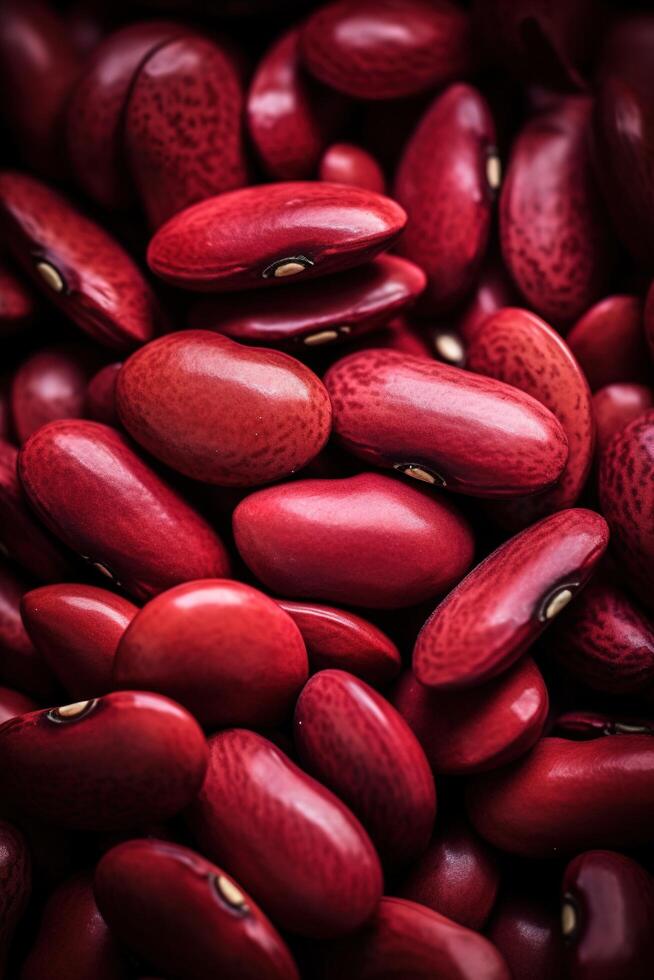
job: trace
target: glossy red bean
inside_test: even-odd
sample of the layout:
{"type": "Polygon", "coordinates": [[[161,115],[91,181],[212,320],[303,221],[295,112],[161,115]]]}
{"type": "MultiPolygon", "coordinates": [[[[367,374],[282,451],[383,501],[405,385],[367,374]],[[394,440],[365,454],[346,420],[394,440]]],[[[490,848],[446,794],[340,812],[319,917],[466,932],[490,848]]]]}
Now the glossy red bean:
{"type": "Polygon", "coordinates": [[[35,648],[26,631],[21,618],[20,607],[21,599],[28,586],[3,559],[0,559],[0,682],[24,691],[37,698],[47,700],[58,695],[58,686],[53,675],[41,653],[35,648]]]}
{"type": "Polygon", "coordinates": [[[79,584],[60,584],[45,586],[25,593],[21,601],[21,614],[28,635],[70,697],[81,700],[105,694],[113,689],[113,668],[115,655],[120,639],[138,610],[127,599],[101,588],[79,584]]]}
{"type": "Polygon", "coordinates": [[[96,358],[90,350],[79,345],[61,344],[42,348],[26,360],[15,373],[12,386],[12,415],[15,432],[20,442],[24,442],[37,428],[50,421],[61,418],[79,418],[85,415],[86,386],[96,358]]]}
{"type": "Polygon", "coordinates": [[[324,386],[309,368],[285,354],[269,350],[258,351],[211,332],[197,330],[169,334],[141,348],[130,357],[119,374],[116,391],[118,414],[124,426],[143,447],[173,468],[196,479],[225,486],[251,486],[280,479],[302,468],[324,447],[331,429],[331,404],[324,386]]]}
{"type": "Polygon", "coordinates": [[[213,729],[234,725],[256,728],[275,728],[289,717],[297,695],[308,676],[307,655],[300,632],[290,617],[272,600],[254,588],[241,583],[214,579],[186,583],[155,597],[136,616],[120,642],[114,668],[114,680],[117,687],[157,691],[179,701],[204,725],[213,729]]]}
{"type": "Polygon", "coordinates": [[[151,338],[163,320],[158,302],[140,270],[121,245],[98,225],[75,209],[62,195],[27,175],[5,171],[0,176],[0,220],[15,258],[52,301],[83,330],[100,343],[110,347],[128,349],[151,338]]]}
{"type": "Polygon", "coordinates": [[[523,658],[512,668],[483,686],[464,691],[434,690],[424,687],[409,670],[401,678],[393,696],[394,705],[417,736],[435,773],[461,774],[497,768],[521,756],[531,748],[542,734],[548,711],[548,695],[544,680],[531,658],[523,658]]]}
{"type": "Polygon", "coordinates": [[[202,851],[235,876],[279,927],[304,935],[326,937],[354,930],[371,916],[381,896],[381,871],[376,853],[359,822],[333,794],[299,769],[267,739],[242,729],[232,729],[214,736],[209,743],[209,766],[203,787],[189,814],[189,823],[202,851]]]}
{"type": "Polygon", "coordinates": [[[384,194],[386,181],[381,167],[372,155],[362,148],[352,144],[342,143],[336,143],[329,146],[322,156],[319,166],[318,175],[320,180],[366,188],[372,191],[384,194]]]}
{"type": "Polygon", "coordinates": [[[205,577],[223,577],[229,573],[229,559],[221,541],[205,521],[145,464],[121,435],[111,428],[92,422],[74,420],[52,422],[38,430],[26,443],[20,455],[20,477],[30,501],[53,532],[101,573],[118,583],[138,598],[148,597],[181,581],[205,577]]]}
{"type": "Polygon", "coordinates": [[[195,721],[181,706],[159,695],[141,692],[116,692],[101,698],[24,715],[7,722],[0,730],[0,781],[6,801],[21,812],[65,828],[90,831],[126,830],[172,817],[190,803],[201,786],[207,763],[206,739],[195,721]]]}
{"type": "Polygon", "coordinates": [[[566,963],[569,977],[574,980],[645,980],[649,977],[654,956],[654,938],[651,927],[654,916],[654,879],[638,863],[625,855],[609,851],[595,850],[578,855],[566,868],[562,886],[562,929],[566,945],[566,963]]]}
{"type": "Polygon", "coordinates": [[[345,270],[361,264],[390,246],[404,229],[406,216],[402,208],[392,200],[363,189],[328,183],[299,181],[250,187],[208,199],[176,215],[155,234],[148,247],[148,262],[153,272],[172,285],[199,291],[218,292],[275,285],[298,276],[307,279],[345,270]]]}
{"type": "Polygon", "coordinates": [[[302,31],[301,40],[302,55],[309,70],[324,83],[354,98],[371,99],[390,99],[419,93],[468,74],[474,66],[469,17],[459,6],[449,0],[428,3],[423,0],[336,0],[319,8],[309,19],[302,31]]]}
{"type": "Polygon", "coordinates": [[[321,86],[304,71],[299,55],[299,30],[294,28],[275,41],[260,61],[251,83],[247,98],[247,121],[249,132],[265,171],[272,178],[278,180],[306,179],[311,177],[317,165],[321,154],[337,125],[345,115],[345,104],[341,97],[321,86]]]}
{"type": "Polygon", "coordinates": [[[424,684],[438,688],[458,688],[472,686],[497,675],[510,666],[521,655],[588,580],[608,543],[608,527],[600,515],[586,509],[568,509],[544,519],[503,544],[465,578],[436,609],[421,631],[414,647],[413,666],[417,679],[424,684]]]}
{"type": "Polygon", "coordinates": [[[215,865],[185,847],[157,840],[131,840],[112,849],[101,859],[94,876],[94,889],[100,907],[114,934],[133,952],[155,968],[193,980],[237,976],[243,980],[297,980],[299,975],[287,947],[265,915],[232,878],[215,865]]]}
{"type": "Polygon", "coordinates": [[[500,180],[499,161],[495,147],[495,130],[489,107],[480,92],[467,85],[455,84],[438,96],[423,117],[406,145],[396,174],[395,197],[408,213],[409,223],[399,246],[401,253],[423,268],[428,277],[428,287],[421,304],[426,312],[439,313],[452,307],[473,287],[483,261],[488,239],[494,195],[500,180]]]}
{"type": "Polygon", "coordinates": [[[399,892],[400,896],[423,905],[467,928],[478,930],[482,928],[494,905],[500,881],[500,871],[498,861],[493,851],[463,821],[455,822],[450,821],[445,827],[437,828],[434,839],[425,852],[415,863],[400,885],[399,892]]]}
{"type": "Polygon", "coordinates": [[[27,906],[31,889],[31,860],[27,843],[22,833],[6,821],[0,821],[0,972],[4,977],[7,956],[15,929],[27,906]]]}
{"type": "Polygon", "coordinates": [[[590,389],[582,371],[565,342],[538,316],[520,308],[506,308],[490,316],[478,330],[467,351],[467,367],[474,372],[495,378],[522,390],[544,404],[559,421],[565,433],[569,451],[566,465],[554,487],[546,493],[502,502],[492,512],[504,525],[514,529],[520,529],[549,514],[574,505],[582,492],[588,476],[593,456],[595,433],[590,389]]]}
{"type": "Polygon", "coordinates": [[[130,169],[150,226],[155,229],[174,214],[198,201],[244,185],[247,179],[247,167],[241,127],[243,96],[237,70],[229,53],[208,37],[188,34],[168,41],[152,52],[141,65],[131,87],[125,113],[125,152],[130,169]]]}
{"type": "Polygon", "coordinates": [[[388,702],[362,681],[341,670],[324,670],[310,679],[298,697],[294,719],[294,739],[302,766],[331,789],[349,806],[366,827],[382,858],[393,864],[406,864],[424,850],[430,838],[436,813],[436,795],[433,777],[423,751],[408,725],[388,702]]]}
{"type": "Polygon", "coordinates": [[[36,311],[36,304],[31,292],[4,258],[0,258],[0,337],[5,338],[24,331],[33,321],[36,311]]]}
{"type": "Polygon", "coordinates": [[[475,777],[469,785],[468,810],[473,825],[489,842],[507,852],[528,857],[552,857],[592,847],[631,847],[651,841],[651,824],[654,811],[654,740],[649,734],[609,736],[582,742],[550,737],[542,739],[530,753],[511,766],[475,777]]]}
{"type": "Polygon", "coordinates": [[[4,724],[4,722],[19,715],[38,710],[39,705],[33,699],[18,691],[8,687],[0,687],[0,725],[4,724]]]}
{"type": "Polygon", "coordinates": [[[413,980],[432,980],[436,976],[445,980],[509,980],[510,974],[500,954],[484,937],[419,904],[398,898],[384,897],[370,923],[359,932],[331,946],[325,953],[325,980],[385,980],[392,977],[409,977],[413,980]]]}
{"type": "Polygon", "coordinates": [[[474,544],[469,524],[449,502],[441,502],[418,490],[382,475],[366,473],[340,480],[303,480],[258,491],[245,498],[234,511],[233,526],[237,548],[249,568],[272,591],[294,597],[306,597],[369,607],[395,608],[415,604],[448,589],[465,573],[472,560],[474,544]]]}
{"type": "Polygon", "coordinates": [[[496,380],[473,375],[458,368],[391,351],[370,349],[341,358],[328,372],[324,380],[332,401],[334,431],[344,448],[370,463],[397,470],[418,480],[475,496],[502,497],[541,490],[556,481],[567,458],[567,441],[562,428],[550,412],[530,396],[496,380]]]}
{"type": "Polygon", "coordinates": [[[591,389],[595,391],[603,386],[617,382],[648,382],[653,376],[643,332],[643,313],[642,302],[635,296],[619,294],[607,297],[595,304],[583,314],[566,336],[566,342],[585,374],[591,389]]]}
{"type": "Polygon", "coordinates": [[[399,650],[389,637],[373,624],[349,611],[310,602],[296,602],[288,600],[278,600],[278,604],[293,620],[300,630],[307,649],[310,665],[313,671],[335,668],[344,670],[376,687],[385,685],[396,677],[401,667],[401,660],[399,650]]]}
{"type": "Polygon", "coordinates": [[[116,427],[120,424],[116,406],[116,386],[118,375],[122,366],[122,361],[102,367],[89,381],[86,389],[85,414],[93,420],[116,427]]]}
{"type": "Polygon", "coordinates": [[[600,198],[595,186],[589,155],[587,134],[593,102],[586,97],[576,97],[559,103],[530,120],[515,140],[500,198],[500,233],[504,261],[516,284],[533,310],[558,325],[578,318],[602,294],[610,269],[611,251],[600,198]]]}
{"type": "Polygon", "coordinates": [[[81,872],[59,885],[49,897],[44,909],[38,932],[20,973],[20,980],[42,980],[46,976],[50,980],[123,980],[130,976],[127,961],[99,911],[94,898],[91,873],[81,872]]]}
{"type": "Polygon", "coordinates": [[[512,980],[553,980],[563,975],[563,946],[560,931],[560,916],[545,898],[538,894],[538,885],[529,893],[517,890],[512,883],[495,908],[486,934],[504,957],[511,973],[512,980]]]}
{"type": "Polygon", "coordinates": [[[477,330],[489,315],[505,307],[518,305],[517,295],[514,287],[501,261],[497,256],[491,255],[484,264],[471,298],[465,307],[457,324],[458,333],[466,344],[472,340],[477,330]]]}
{"type": "Polygon", "coordinates": [[[614,383],[599,389],[593,394],[593,412],[595,420],[597,452],[602,454],[615,434],[621,431],[632,421],[638,418],[654,407],[654,390],[647,386],[630,383],[614,383]]]}

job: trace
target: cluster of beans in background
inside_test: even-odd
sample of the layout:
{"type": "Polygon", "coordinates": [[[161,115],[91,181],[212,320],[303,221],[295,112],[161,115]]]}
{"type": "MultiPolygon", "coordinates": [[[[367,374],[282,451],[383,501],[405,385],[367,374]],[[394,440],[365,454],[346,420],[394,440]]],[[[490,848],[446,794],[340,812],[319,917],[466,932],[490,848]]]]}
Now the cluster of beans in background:
{"type": "Polygon", "coordinates": [[[654,973],[654,370],[654,49],[654,13],[598,0],[295,0],[0,1],[0,955],[7,980],[643,980],[654,973]]]}

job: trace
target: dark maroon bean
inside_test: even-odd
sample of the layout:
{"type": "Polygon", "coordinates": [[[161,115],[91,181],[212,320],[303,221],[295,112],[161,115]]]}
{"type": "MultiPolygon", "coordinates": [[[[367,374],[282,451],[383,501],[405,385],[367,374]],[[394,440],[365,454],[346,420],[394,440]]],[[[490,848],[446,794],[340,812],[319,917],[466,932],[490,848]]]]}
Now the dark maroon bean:
{"type": "Polygon", "coordinates": [[[116,404],[116,385],[119,373],[122,367],[122,362],[107,365],[99,370],[88,382],[85,405],[87,416],[95,421],[115,427],[120,425],[116,404]]]}
{"type": "Polygon", "coordinates": [[[612,735],[654,734],[654,719],[638,718],[612,712],[586,711],[569,711],[559,715],[553,721],[550,733],[559,737],[580,740],[587,740],[612,735]]]}
{"type": "Polygon", "coordinates": [[[4,722],[19,715],[38,710],[39,705],[31,698],[9,687],[0,687],[0,725],[4,724],[4,722]]]}
{"type": "Polygon", "coordinates": [[[43,656],[34,646],[22,622],[20,608],[21,599],[28,587],[4,560],[0,558],[0,681],[45,701],[57,696],[59,689],[54,676],[43,656]]]}
{"type": "Polygon", "coordinates": [[[0,337],[4,338],[24,331],[33,321],[36,311],[36,303],[30,290],[15,273],[2,257],[0,261],[0,337]]]}
{"type": "Polygon", "coordinates": [[[614,295],[599,301],[583,314],[566,336],[566,342],[585,374],[592,391],[616,382],[637,382],[644,383],[652,379],[652,374],[643,333],[643,303],[634,295],[614,295]]]}
{"type": "Polygon", "coordinates": [[[511,882],[506,894],[502,896],[495,908],[487,929],[488,936],[504,957],[510,970],[513,980],[553,980],[563,975],[563,945],[560,933],[560,917],[544,896],[538,895],[539,887],[536,883],[531,893],[519,890],[511,882]]]}
{"type": "Polygon", "coordinates": [[[22,833],[6,821],[0,821],[0,972],[4,977],[6,960],[15,929],[27,906],[31,889],[31,859],[27,843],[22,833]]]}
{"type": "Polygon", "coordinates": [[[86,405],[86,387],[91,372],[97,365],[97,360],[91,351],[79,345],[58,345],[40,349],[23,363],[14,375],[12,386],[12,415],[15,432],[20,442],[24,442],[40,426],[55,419],[64,418],[79,418],[84,416],[86,405]]]}

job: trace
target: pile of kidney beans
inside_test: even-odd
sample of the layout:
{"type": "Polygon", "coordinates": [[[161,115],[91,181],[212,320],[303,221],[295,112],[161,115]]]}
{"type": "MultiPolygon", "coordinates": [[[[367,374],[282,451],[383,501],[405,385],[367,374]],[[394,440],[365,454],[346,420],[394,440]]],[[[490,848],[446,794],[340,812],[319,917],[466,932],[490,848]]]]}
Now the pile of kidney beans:
{"type": "Polygon", "coordinates": [[[654,286],[654,12],[606,0],[148,0],[0,0],[0,977],[25,980],[647,980],[654,969],[654,286]]]}

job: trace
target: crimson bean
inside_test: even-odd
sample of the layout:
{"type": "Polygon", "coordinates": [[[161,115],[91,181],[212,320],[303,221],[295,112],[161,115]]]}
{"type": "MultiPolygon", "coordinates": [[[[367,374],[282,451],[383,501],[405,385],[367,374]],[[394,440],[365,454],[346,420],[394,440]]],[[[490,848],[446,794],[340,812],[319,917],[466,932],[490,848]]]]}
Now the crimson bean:
{"type": "Polygon", "coordinates": [[[377,193],[385,193],[385,178],[381,168],[373,156],[365,150],[353,144],[341,143],[335,143],[326,149],[320,161],[318,175],[320,180],[329,181],[366,188],[377,193]]]}
{"type": "Polygon", "coordinates": [[[499,257],[491,254],[482,268],[473,293],[458,322],[458,332],[465,343],[471,342],[478,329],[489,315],[503,308],[517,305],[515,289],[499,257]]]}
{"type": "Polygon", "coordinates": [[[24,442],[41,425],[58,418],[79,418],[84,416],[87,383],[96,359],[90,350],[79,345],[54,345],[39,350],[24,362],[14,374],[12,386],[12,415],[15,432],[20,442],[24,442]]]}
{"type": "Polygon", "coordinates": [[[6,721],[19,715],[37,710],[39,706],[33,699],[20,692],[8,687],[0,687],[0,726],[6,721]]]}
{"type": "Polygon", "coordinates": [[[89,418],[113,427],[118,427],[120,423],[116,406],[116,385],[119,372],[122,367],[122,362],[107,365],[99,370],[89,381],[86,390],[85,413],[89,418]]]}
{"type": "Polygon", "coordinates": [[[630,383],[614,383],[599,389],[593,396],[593,411],[595,419],[597,449],[599,454],[604,452],[614,435],[624,429],[627,424],[654,407],[654,390],[647,386],[630,383]]]}
{"type": "Polygon", "coordinates": [[[32,643],[21,619],[20,606],[22,596],[27,590],[28,586],[5,561],[0,559],[0,679],[3,683],[27,692],[37,698],[46,700],[57,696],[59,689],[54,676],[41,652],[32,643]]]}
{"type": "Polygon", "coordinates": [[[643,304],[637,296],[619,294],[607,297],[594,304],[580,317],[566,336],[566,341],[584,373],[592,391],[617,382],[633,382],[646,383],[651,377],[648,354],[643,334],[643,304]]]}
{"type": "Polygon", "coordinates": [[[538,885],[528,892],[514,887],[512,882],[506,894],[501,896],[494,910],[487,929],[488,936],[504,957],[510,970],[513,980],[553,980],[563,975],[563,945],[560,932],[560,918],[545,896],[540,895],[538,885]]]}

